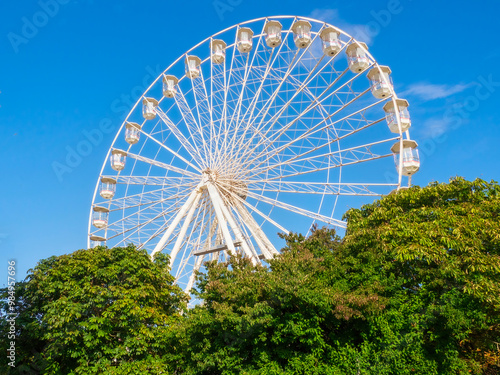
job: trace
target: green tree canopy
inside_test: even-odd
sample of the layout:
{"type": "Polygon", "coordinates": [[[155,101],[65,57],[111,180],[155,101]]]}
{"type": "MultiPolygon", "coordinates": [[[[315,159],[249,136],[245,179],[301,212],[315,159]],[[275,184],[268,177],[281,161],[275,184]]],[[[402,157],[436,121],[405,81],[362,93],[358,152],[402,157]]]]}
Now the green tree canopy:
{"type": "Polygon", "coordinates": [[[499,264],[500,206],[498,185],[478,180],[471,182],[458,178],[447,184],[434,183],[427,187],[404,190],[346,214],[348,222],[347,233],[342,242],[332,230],[318,229],[308,238],[294,234],[286,236],[287,244],[280,256],[269,262],[269,267],[254,266],[246,259],[234,257],[226,264],[207,264],[208,272],[198,278],[198,293],[204,304],[189,312],[172,339],[179,348],[177,357],[171,356],[181,374],[440,374],[499,373],[500,314],[499,301],[500,274],[499,264]]]}
{"type": "MultiPolygon", "coordinates": [[[[346,213],[347,231],[343,240],[328,228],[315,229],[310,237],[295,234],[285,235],[286,245],[281,254],[264,265],[254,265],[246,258],[234,256],[226,263],[206,263],[206,272],[198,275],[195,294],[203,302],[191,310],[185,310],[186,296],[173,283],[166,255],[159,255],[153,264],[146,253],[131,246],[126,248],[80,250],[72,254],[43,260],[16,289],[18,320],[16,369],[10,373],[73,374],[252,374],[288,375],[297,374],[387,375],[392,374],[500,374],[500,185],[456,178],[445,184],[434,183],[424,188],[412,187],[346,213]]],[[[5,333],[9,327],[5,319],[0,319],[0,329],[5,333]]]]}
{"type": "Polygon", "coordinates": [[[500,186],[496,183],[488,183],[481,180],[467,181],[462,178],[454,178],[448,183],[433,183],[424,188],[416,187],[386,197],[358,210],[350,210],[346,215],[348,222],[348,231],[344,241],[345,249],[357,259],[365,258],[380,264],[382,275],[385,279],[395,278],[403,281],[404,300],[394,294],[389,294],[391,305],[399,304],[400,309],[408,309],[412,320],[412,330],[421,334],[427,354],[441,364],[439,368],[441,374],[446,367],[452,373],[471,371],[498,371],[500,367],[500,352],[498,347],[500,340],[500,186]]]}
{"type": "Polygon", "coordinates": [[[17,344],[19,349],[15,371],[31,373],[56,374],[126,374],[161,373],[167,367],[161,356],[165,349],[161,339],[180,316],[186,302],[186,296],[178,287],[173,285],[174,278],[169,273],[168,256],[160,255],[152,263],[146,251],[138,251],[132,246],[124,248],[107,249],[102,247],[77,251],[69,255],[49,258],[40,262],[29,275],[26,283],[20,285],[18,294],[24,304],[20,308],[19,327],[17,344]],[[30,346],[28,341],[34,339],[36,345],[30,346]]]}

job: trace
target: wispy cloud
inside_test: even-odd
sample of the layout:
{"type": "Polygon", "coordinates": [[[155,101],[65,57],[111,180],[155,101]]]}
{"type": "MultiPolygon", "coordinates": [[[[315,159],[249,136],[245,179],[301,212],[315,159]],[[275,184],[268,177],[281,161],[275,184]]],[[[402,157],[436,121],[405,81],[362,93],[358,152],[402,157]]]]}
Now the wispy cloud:
{"type": "Polygon", "coordinates": [[[445,133],[450,129],[451,125],[451,121],[447,119],[441,118],[429,118],[424,123],[420,125],[420,129],[418,131],[418,138],[421,139],[435,138],[445,133]]]}
{"type": "Polygon", "coordinates": [[[471,86],[471,84],[462,84],[462,83],[454,85],[439,84],[435,84],[423,82],[410,85],[409,88],[400,94],[401,97],[412,96],[416,96],[422,99],[427,100],[432,100],[446,98],[458,93],[462,92],[471,86]]]}
{"type": "Polygon", "coordinates": [[[339,11],[336,9],[322,9],[318,8],[313,10],[310,15],[310,18],[312,18],[327,22],[335,26],[349,34],[355,39],[361,42],[363,42],[369,45],[373,42],[373,38],[367,31],[367,25],[349,23],[342,19],[339,15],[339,11]]]}

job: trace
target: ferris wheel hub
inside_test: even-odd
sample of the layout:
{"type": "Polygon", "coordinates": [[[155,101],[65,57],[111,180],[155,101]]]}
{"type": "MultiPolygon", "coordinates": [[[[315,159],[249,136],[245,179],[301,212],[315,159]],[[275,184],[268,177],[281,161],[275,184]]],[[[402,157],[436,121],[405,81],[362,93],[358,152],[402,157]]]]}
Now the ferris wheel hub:
{"type": "Polygon", "coordinates": [[[218,171],[207,168],[203,172],[202,176],[203,186],[205,186],[209,183],[214,185],[225,198],[233,205],[238,198],[234,198],[235,195],[240,198],[244,200],[246,199],[248,191],[248,185],[234,175],[220,174],[218,171]]]}

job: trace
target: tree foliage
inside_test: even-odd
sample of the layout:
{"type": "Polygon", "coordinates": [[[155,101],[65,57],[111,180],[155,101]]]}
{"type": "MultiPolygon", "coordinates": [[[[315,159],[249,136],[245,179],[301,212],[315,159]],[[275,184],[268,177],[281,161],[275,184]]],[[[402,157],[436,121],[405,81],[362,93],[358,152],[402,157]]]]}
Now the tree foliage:
{"type": "MultiPolygon", "coordinates": [[[[280,255],[263,265],[255,265],[246,258],[233,255],[227,263],[206,263],[206,273],[198,274],[195,293],[202,303],[190,310],[184,310],[185,296],[174,284],[168,268],[168,257],[161,255],[152,263],[146,253],[133,248],[93,249],[41,261],[24,283],[19,283],[16,290],[19,328],[17,335],[18,348],[16,373],[69,374],[265,374],[273,375],[304,374],[423,374],[500,374],[500,185],[456,178],[445,184],[434,183],[424,188],[412,187],[345,214],[348,223],[346,235],[341,240],[332,229],[316,228],[308,238],[295,233],[285,236],[286,244],[280,255]]],[[[4,332],[8,327],[2,318],[0,328],[4,332]]]]}
{"type": "Polygon", "coordinates": [[[287,244],[281,256],[269,262],[269,267],[254,266],[246,259],[235,257],[227,264],[209,264],[207,274],[199,276],[198,291],[205,304],[192,310],[182,322],[174,340],[180,346],[179,355],[173,359],[181,373],[194,374],[439,374],[499,373],[500,314],[499,297],[500,277],[499,258],[500,215],[499,185],[478,180],[470,182],[457,177],[446,184],[434,183],[427,187],[404,190],[346,214],[348,222],[347,234],[342,241],[331,230],[318,229],[308,238],[294,234],[286,236],[287,244]]]}
{"type": "Polygon", "coordinates": [[[179,312],[185,304],[186,297],[179,288],[173,285],[173,277],[169,274],[168,257],[163,255],[151,262],[145,251],[138,251],[132,246],[124,248],[107,249],[102,247],[77,251],[69,255],[48,258],[39,263],[20,287],[19,296],[25,304],[20,307],[19,318],[22,323],[19,328],[17,343],[22,352],[16,356],[18,366],[13,371],[49,374],[112,374],[147,373],[148,368],[166,368],[162,357],[163,349],[162,338],[180,316],[179,312]],[[32,347],[20,343],[36,340],[32,347]]]}
{"type": "MultiPolygon", "coordinates": [[[[496,183],[488,183],[481,180],[467,181],[462,178],[454,178],[447,184],[434,183],[424,188],[417,187],[391,195],[364,207],[360,210],[352,210],[347,213],[348,231],[343,245],[356,257],[364,257],[368,249],[377,256],[385,278],[393,277],[403,280],[404,299],[400,302],[400,308],[410,308],[415,320],[412,324],[413,330],[422,334],[423,346],[430,357],[440,364],[440,374],[448,366],[450,373],[462,371],[499,371],[500,353],[497,346],[500,341],[500,186],[496,183]]],[[[391,304],[400,300],[391,294],[391,304]]]]}

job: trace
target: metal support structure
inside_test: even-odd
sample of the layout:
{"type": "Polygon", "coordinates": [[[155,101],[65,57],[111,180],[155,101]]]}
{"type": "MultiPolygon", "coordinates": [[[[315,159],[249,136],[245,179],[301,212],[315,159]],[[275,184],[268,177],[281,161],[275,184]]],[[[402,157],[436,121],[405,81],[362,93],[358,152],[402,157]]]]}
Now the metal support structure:
{"type": "Polygon", "coordinates": [[[155,256],[158,252],[162,251],[168,240],[171,235],[182,218],[186,213],[196,198],[200,194],[199,189],[200,186],[192,192],[188,199],[176,215],[166,231],[160,240],[155,247],[150,256],[153,261],[155,256]]]}

